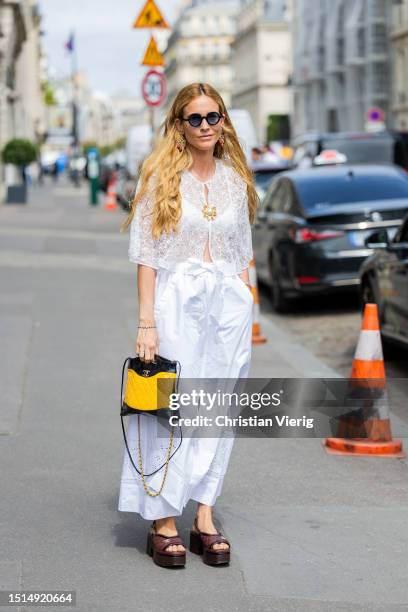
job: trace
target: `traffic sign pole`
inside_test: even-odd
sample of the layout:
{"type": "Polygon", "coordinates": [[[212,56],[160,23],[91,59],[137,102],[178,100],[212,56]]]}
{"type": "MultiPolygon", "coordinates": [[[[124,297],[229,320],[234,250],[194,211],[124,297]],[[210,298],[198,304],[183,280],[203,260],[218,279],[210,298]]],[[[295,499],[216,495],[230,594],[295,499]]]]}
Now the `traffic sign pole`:
{"type": "Polygon", "coordinates": [[[151,133],[152,133],[151,140],[151,148],[153,149],[155,142],[155,118],[154,107],[149,107],[150,113],[151,133]]]}
{"type": "MultiPolygon", "coordinates": [[[[142,80],[142,95],[149,108],[149,112],[152,135],[152,148],[155,140],[155,117],[154,108],[160,106],[166,98],[166,81],[164,73],[155,69],[149,69],[142,80]]],[[[155,0],[146,0],[144,5],[138,16],[133,24],[133,28],[146,28],[151,30],[155,28],[170,28],[156,4],[155,0]]],[[[150,40],[141,63],[143,65],[153,67],[163,67],[164,63],[164,59],[158,49],[156,41],[151,32],[150,35],[150,40]]]]}

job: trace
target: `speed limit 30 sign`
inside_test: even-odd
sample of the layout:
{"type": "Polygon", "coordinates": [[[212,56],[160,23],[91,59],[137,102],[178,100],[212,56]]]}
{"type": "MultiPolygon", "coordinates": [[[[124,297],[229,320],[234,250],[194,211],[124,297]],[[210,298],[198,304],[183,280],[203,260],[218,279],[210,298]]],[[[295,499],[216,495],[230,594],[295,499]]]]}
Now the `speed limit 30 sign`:
{"type": "Polygon", "coordinates": [[[164,73],[163,73],[153,69],[147,72],[144,77],[142,83],[142,94],[145,101],[149,106],[159,106],[164,101],[166,94],[166,82],[164,73]]]}

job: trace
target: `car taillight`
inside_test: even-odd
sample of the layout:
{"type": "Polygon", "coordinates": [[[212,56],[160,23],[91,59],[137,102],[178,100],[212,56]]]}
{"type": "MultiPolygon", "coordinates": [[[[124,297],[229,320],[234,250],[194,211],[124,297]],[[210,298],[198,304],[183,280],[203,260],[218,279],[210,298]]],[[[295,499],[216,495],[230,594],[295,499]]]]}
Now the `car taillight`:
{"type": "Polygon", "coordinates": [[[340,230],[318,230],[308,228],[304,228],[296,230],[295,235],[295,243],[304,243],[317,241],[335,238],[340,237],[345,235],[345,232],[340,230]]]}
{"type": "Polygon", "coordinates": [[[316,283],[320,281],[319,277],[315,276],[300,276],[296,277],[299,284],[305,284],[316,283]]]}

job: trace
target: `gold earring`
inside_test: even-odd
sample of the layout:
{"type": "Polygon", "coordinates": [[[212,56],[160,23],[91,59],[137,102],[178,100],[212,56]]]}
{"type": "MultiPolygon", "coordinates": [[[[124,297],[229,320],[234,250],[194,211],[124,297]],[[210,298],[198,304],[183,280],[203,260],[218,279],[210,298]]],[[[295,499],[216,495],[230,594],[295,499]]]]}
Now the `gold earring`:
{"type": "Polygon", "coordinates": [[[177,131],[176,134],[176,146],[179,152],[183,152],[184,149],[186,145],[186,140],[184,136],[177,131]]]}
{"type": "Polygon", "coordinates": [[[225,139],[224,132],[221,133],[218,143],[219,142],[221,147],[223,148],[225,143],[225,139]]]}

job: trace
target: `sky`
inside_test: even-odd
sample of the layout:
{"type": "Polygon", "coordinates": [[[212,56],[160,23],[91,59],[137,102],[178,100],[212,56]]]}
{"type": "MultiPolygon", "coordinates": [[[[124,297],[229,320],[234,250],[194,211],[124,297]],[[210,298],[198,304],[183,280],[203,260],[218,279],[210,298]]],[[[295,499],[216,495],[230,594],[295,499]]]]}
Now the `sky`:
{"type": "MultiPolygon", "coordinates": [[[[68,76],[71,70],[71,60],[69,52],[65,48],[64,44],[68,39],[72,28],[75,32],[78,70],[86,71],[89,86],[94,90],[100,90],[109,94],[122,93],[139,96],[141,79],[147,68],[140,65],[150,37],[149,30],[131,28],[133,23],[144,5],[145,0],[68,0],[40,0],[39,5],[42,16],[43,46],[47,55],[49,68],[52,68],[56,76],[68,76]]],[[[157,0],[157,4],[170,26],[174,23],[181,0],[157,0]]]]}

